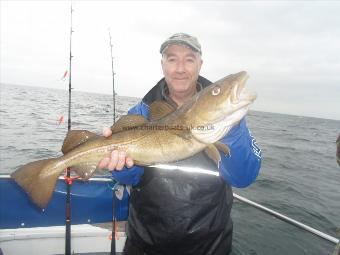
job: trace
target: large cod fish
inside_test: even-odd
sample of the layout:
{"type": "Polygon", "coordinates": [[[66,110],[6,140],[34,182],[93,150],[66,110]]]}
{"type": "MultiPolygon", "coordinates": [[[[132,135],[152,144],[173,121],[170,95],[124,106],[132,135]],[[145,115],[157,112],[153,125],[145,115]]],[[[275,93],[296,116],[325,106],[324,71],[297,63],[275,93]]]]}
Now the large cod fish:
{"type": "Polygon", "coordinates": [[[26,164],[10,175],[13,179],[26,191],[33,202],[42,208],[46,207],[53,193],[59,175],[67,168],[73,170],[83,179],[89,179],[96,170],[98,162],[104,157],[108,157],[114,149],[123,150],[134,159],[135,164],[145,166],[172,162],[184,159],[204,150],[208,156],[218,164],[221,158],[219,150],[226,154],[228,153],[228,147],[218,141],[227,134],[230,129],[235,125],[246,115],[249,105],[256,99],[256,95],[245,90],[245,83],[248,77],[247,73],[243,71],[226,77],[212,84],[196,94],[193,98],[177,109],[173,109],[170,105],[163,102],[155,102],[150,107],[150,121],[139,115],[128,115],[120,118],[112,128],[113,134],[108,138],[83,130],[74,130],[69,132],[66,137],[62,149],[63,155],[57,158],[44,159],[26,164]]]}

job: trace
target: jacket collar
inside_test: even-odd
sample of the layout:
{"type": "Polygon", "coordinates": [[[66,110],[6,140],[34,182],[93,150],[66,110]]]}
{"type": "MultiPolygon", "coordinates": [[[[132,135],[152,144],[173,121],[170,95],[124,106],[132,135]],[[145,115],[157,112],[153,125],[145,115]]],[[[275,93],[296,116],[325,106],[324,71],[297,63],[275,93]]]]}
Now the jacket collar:
{"type": "MultiPolygon", "coordinates": [[[[177,105],[169,96],[168,97],[169,93],[168,87],[164,78],[162,78],[147,94],[143,97],[142,102],[148,105],[155,101],[159,101],[164,100],[176,107],[177,107],[177,105]]],[[[197,82],[197,91],[199,91],[210,85],[212,82],[205,78],[201,76],[199,76],[197,82]]]]}

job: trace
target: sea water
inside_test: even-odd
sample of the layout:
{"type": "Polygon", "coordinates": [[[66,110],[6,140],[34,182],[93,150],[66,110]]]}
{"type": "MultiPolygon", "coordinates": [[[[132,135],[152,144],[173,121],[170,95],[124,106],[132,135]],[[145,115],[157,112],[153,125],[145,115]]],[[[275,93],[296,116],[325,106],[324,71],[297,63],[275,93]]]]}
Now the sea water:
{"type": "MultiPolygon", "coordinates": [[[[236,193],[335,237],[340,223],[340,167],[336,164],[335,151],[335,141],[340,131],[340,121],[270,113],[250,111],[247,116],[247,123],[262,150],[262,167],[256,182],[246,189],[233,189],[236,193]]],[[[1,84],[0,91],[0,173],[5,174],[11,173],[23,164],[44,158],[60,156],[62,142],[67,132],[68,110],[68,91],[53,89],[5,84],[1,84]]],[[[277,219],[235,199],[232,211],[232,215],[234,223],[233,254],[255,254],[263,255],[284,254],[331,254],[335,245],[287,223],[277,219]]],[[[113,122],[112,95],[89,93],[73,90],[71,111],[72,129],[86,129],[100,134],[103,127],[110,127],[113,122]]],[[[136,98],[116,96],[116,113],[119,117],[140,100],[136,98]]]]}

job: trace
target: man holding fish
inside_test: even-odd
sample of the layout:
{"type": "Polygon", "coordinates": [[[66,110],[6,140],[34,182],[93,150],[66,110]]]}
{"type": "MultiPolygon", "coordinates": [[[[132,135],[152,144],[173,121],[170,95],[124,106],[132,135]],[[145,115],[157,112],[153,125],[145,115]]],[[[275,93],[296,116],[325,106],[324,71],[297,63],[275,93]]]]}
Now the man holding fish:
{"type": "Polygon", "coordinates": [[[232,222],[230,215],[233,200],[232,187],[246,187],[256,179],[261,165],[261,152],[246,125],[245,116],[251,103],[256,99],[256,95],[245,90],[245,83],[248,77],[245,71],[229,75],[213,83],[199,75],[202,62],[200,45],[196,38],[186,34],[180,33],[169,37],[161,46],[163,78],[145,95],[141,102],[131,109],[128,115],[122,117],[108,130],[104,132],[105,137],[85,130],[72,130],[68,132],[62,147],[63,156],[43,159],[25,164],[10,175],[25,190],[31,200],[41,208],[46,208],[53,194],[59,176],[67,168],[74,172],[83,180],[88,180],[98,168],[110,170],[114,178],[122,184],[132,185],[125,252],[130,255],[177,254],[213,255],[228,254],[232,246],[232,222]]]}
{"type": "MultiPolygon", "coordinates": [[[[211,85],[210,81],[199,75],[202,64],[201,46],[195,37],[179,32],[170,37],[161,45],[160,52],[162,56],[161,63],[164,76],[144,97],[141,102],[129,110],[129,114],[142,115],[150,121],[158,121],[157,124],[172,131],[178,141],[178,149],[171,145],[162,147],[161,151],[169,156],[168,162],[173,161],[172,153],[179,154],[192,150],[194,155],[169,163],[172,170],[162,165],[141,167],[128,151],[117,148],[112,151],[111,155],[103,158],[97,167],[110,170],[115,178],[122,184],[131,185],[130,203],[126,242],[124,254],[143,255],[165,254],[224,255],[230,253],[232,245],[232,232],[233,226],[230,214],[233,200],[232,187],[246,187],[256,179],[261,165],[261,152],[246,125],[245,116],[250,104],[255,100],[256,96],[245,91],[244,87],[247,77],[245,72],[231,75],[211,85]],[[183,127],[187,131],[179,130],[177,126],[183,127]],[[208,108],[216,103],[214,108],[208,108]],[[172,125],[177,127],[172,129],[172,125]]],[[[104,136],[109,137],[113,132],[109,129],[104,129],[104,136]]]]}

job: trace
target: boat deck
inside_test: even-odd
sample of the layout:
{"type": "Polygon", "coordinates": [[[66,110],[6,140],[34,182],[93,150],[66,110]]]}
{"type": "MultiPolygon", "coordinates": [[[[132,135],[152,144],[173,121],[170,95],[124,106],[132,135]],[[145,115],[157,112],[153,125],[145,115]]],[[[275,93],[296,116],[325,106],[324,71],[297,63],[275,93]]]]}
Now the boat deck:
{"type": "MultiPolygon", "coordinates": [[[[3,254],[8,255],[33,254],[31,255],[60,254],[65,254],[65,226],[56,226],[52,227],[19,228],[15,229],[0,229],[0,246],[3,254]]],[[[72,237],[71,242],[72,254],[110,254],[111,246],[111,235],[112,223],[101,223],[93,225],[88,224],[72,225],[71,230],[72,237]]],[[[116,236],[116,247],[117,255],[122,253],[126,238],[125,231],[126,222],[118,222],[116,236]]]]}

